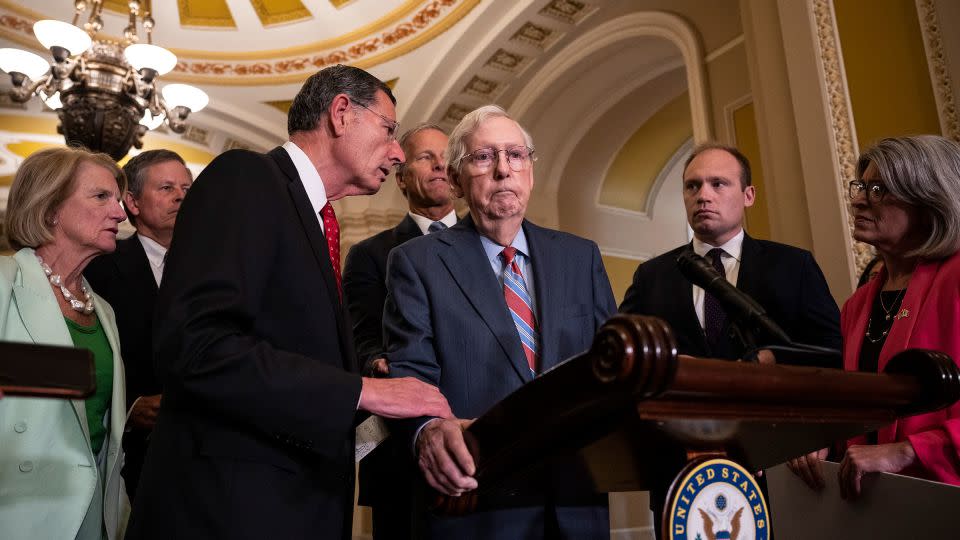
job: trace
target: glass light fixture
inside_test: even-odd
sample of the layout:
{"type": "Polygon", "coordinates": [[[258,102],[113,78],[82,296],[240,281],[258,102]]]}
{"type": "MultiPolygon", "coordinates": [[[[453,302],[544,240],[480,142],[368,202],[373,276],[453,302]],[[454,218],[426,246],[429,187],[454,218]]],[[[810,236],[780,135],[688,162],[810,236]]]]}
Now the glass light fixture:
{"type": "Polygon", "coordinates": [[[141,125],[147,128],[147,130],[153,130],[157,128],[162,125],[165,119],[165,115],[162,113],[156,116],[153,115],[149,109],[146,109],[142,118],[139,123],[141,125]]]}
{"type": "Polygon", "coordinates": [[[125,58],[135,70],[140,71],[143,69],[151,69],[161,76],[173,70],[177,63],[177,59],[175,55],[165,48],[150,44],[137,44],[128,45],[124,51],[125,58]]]}
{"type": "Polygon", "coordinates": [[[30,52],[11,48],[0,48],[0,69],[8,73],[19,73],[24,75],[34,81],[40,80],[51,68],[49,62],[38,55],[30,52]]]}
{"type": "Polygon", "coordinates": [[[71,24],[56,20],[40,20],[33,25],[34,34],[43,46],[51,51],[56,47],[60,47],[68,51],[68,56],[75,56],[81,54],[90,48],[92,44],[92,39],[85,31],[71,24]]]}
{"type": "Polygon", "coordinates": [[[155,22],[148,11],[141,11],[142,0],[125,0],[130,22],[124,29],[122,42],[92,38],[103,28],[102,12],[106,0],[74,0],[73,24],[55,20],[42,20],[34,24],[34,32],[41,45],[50,51],[52,61],[29,52],[10,48],[0,49],[0,68],[10,75],[13,87],[8,92],[13,101],[24,103],[36,95],[49,107],[56,110],[60,121],[59,131],[70,145],[76,144],[106,153],[119,161],[132,147],[141,148],[143,134],[166,123],[174,133],[182,133],[187,129],[186,120],[190,113],[200,111],[208,104],[208,96],[199,89],[188,85],[172,84],[160,91],[156,80],[176,68],[177,58],[171,51],[151,43],[155,22]],[[79,24],[79,18],[88,12],[87,23],[79,24]],[[144,30],[144,43],[138,35],[138,26],[144,30]]]}
{"type": "Polygon", "coordinates": [[[176,83],[167,85],[162,89],[162,94],[168,108],[171,109],[178,107],[183,107],[187,109],[191,112],[197,112],[205,108],[208,103],[209,99],[207,94],[198,88],[189,85],[176,83]]]}
{"type": "Polygon", "coordinates": [[[49,96],[45,93],[42,90],[39,95],[43,101],[46,106],[54,110],[61,109],[63,106],[62,102],[60,98],[60,93],[59,91],[49,96]]]}

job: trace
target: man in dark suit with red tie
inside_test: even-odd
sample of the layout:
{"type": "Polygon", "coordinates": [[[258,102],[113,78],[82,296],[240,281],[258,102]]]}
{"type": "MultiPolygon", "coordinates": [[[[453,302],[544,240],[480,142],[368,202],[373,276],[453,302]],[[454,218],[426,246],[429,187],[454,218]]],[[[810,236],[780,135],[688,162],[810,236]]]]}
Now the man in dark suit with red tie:
{"type": "Polygon", "coordinates": [[[449,417],[449,407],[436,388],[413,379],[370,379],[358,374],[349,322],[341,300],[338,223],[330,202],[346,196],[376,193],[392,167],[404,159],[394,136],[397,128],[393,96],[387,86],[361,69],[336,65],[311,76],[294,99],[288,118],[289,141],[265,155],[238,149],[219,156],[202,173],[181,207],[157,303],[154,356],[164,395],[126,538],[232,538],[350,538],[354,485],[354,427],[364,411],[393,419],[434,413],[449,417]]]}
{"type": "MultiPolygon", "coordinates": [[[[345,296],[351,318],[358,356],[365,373],[382,376],[390,373],[384,355],[382,320],[383,307],[386,295],[386,267],[389,251],[410,239],[451,227],[457,222],[453,193],[447,174],[446,159],[447,134],[441,127],[431,124],[420,124],[404,133],[399,140],[407,161],[397,166],[396,175],[397,185],[408,202],[408,213],[396,227],[381,232],[354,245],[346,257],[343,278],[345,296]]],[[[360,462],[358,504],[372,507],[373,537],[378,540],[410,538],[410,495],[413,478],[408,467],[397,466],[397,461],[408,459],[408,451],[393,438],[387,440],[360,462]]]]}
{"type": "Polygon", "coordinates": [[[126,379],[127,406],[130,410],[123,442],[125,460],[121,473],[131,500],[135,495],[145,454],[161,402],[161,387],[155,375],[152,358],[153,315],[158,289],[164,269],[166,253],[170,246],[176,217],[183,199],[192,184],[192,175],[181,157],[172,151],[160,149],[145,151],[131,158],[123,168],[128,181],[128,189],[124,196],[124,206],[130,221],[138,230],[132,237],[117,241],[117,250],[93,259],[83,274],[98,293],[111,304],[116,314],[126,379]]]}
{"type": "MultiPolygon", "coordinates": [[[[447,152],[451,181],[470,207],[470,214],[452,228],[412,240],[393,249],[389,256],[384,328],[391,377],[414,376],[439,386],[457,418],[441,419],[429,416],[395,422],[392,435],[400,438],[410,452],[415,450],[422,474],[431,487],[454,496],[477,487],[474,462],[464,443],[462,420],[473,419],[541,373],[589,347],[597,329],[616,308],[597,245],[573,235],[540,227],[524,219],[533,184],[533,138],[501,108],[489,105],[467,114],[451,134],[447,152]]],[[[415,503],[414,537],[456,540],[561,538],[608,539],[610,527],[605,495],[571,487],[571,471],[550,460],[529,466],[544,465],[548,475],[534,487],[504,495],[475,513],[457,518],[430,515],[422,498],[415,503]]]]}

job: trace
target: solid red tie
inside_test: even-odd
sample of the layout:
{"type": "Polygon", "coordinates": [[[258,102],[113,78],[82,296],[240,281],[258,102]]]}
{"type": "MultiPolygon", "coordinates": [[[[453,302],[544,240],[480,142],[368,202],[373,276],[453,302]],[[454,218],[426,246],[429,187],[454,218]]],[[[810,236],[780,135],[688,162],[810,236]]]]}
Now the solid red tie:
{"type": "Polygon", "coordinates": [[[342,302],[342,283],[340,263],[340,229],[335,212],[329,200],[321,210],[320,214],[323,220],[324,229],[328,247],[328,251],[330,259],[334,272],[339,296],[342,302]]]}

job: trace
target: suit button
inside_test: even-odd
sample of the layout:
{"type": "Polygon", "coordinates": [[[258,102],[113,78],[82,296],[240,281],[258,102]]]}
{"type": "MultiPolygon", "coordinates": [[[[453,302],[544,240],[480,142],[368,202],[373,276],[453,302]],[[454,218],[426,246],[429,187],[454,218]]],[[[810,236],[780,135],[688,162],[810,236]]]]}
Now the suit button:
{"type": "Polygon", "coordinates": [[[26,422],[21,421],[14,424],[14,431],[17,433],[22,433],[26,431],[27,430],[27,426],[26,422]]]}
{"type": "Polygon", "coordinates": [[[32,471],[33,469],[33,465],[32,461],[25,461],[19,464],[19,469],[21,472],[28,473],[32,471]]]}

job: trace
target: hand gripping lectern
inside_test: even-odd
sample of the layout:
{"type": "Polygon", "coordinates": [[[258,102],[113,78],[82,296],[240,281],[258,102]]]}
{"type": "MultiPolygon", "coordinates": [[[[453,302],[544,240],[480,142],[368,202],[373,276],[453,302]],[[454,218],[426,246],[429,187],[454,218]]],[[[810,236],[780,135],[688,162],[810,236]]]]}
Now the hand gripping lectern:
{"type": "Polygon", "coordinates": [[[484,499],[515,492],[527,485],[553,481],[550,474],[564,474],[562,484],[599,493],[648,489],[665,504],[661,522],[664,536],[674,538],[686,529],[735,531],[752,523],[759,528],[756,537],[765,537],[766,506],[751,473],[875,429],[900,417],[945,408],[960,398],[960,371],[945,353],[912,349],[896,355],[881,375],[821,368],[757,364],[678,356],[673,332],[662,320],[652,317],[620,315],[611,318],[598,332],[590,350],[555,367],[501,401],[469,427],[464,435],[477,464],[478,490],[459,497],[436,496],[435,511],[455,515],[482,508],[484,499]],[[560,470],[545,464],[559,461],[566,464],[560,470]]]}

